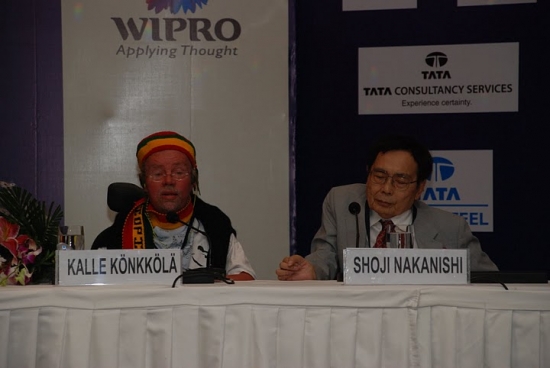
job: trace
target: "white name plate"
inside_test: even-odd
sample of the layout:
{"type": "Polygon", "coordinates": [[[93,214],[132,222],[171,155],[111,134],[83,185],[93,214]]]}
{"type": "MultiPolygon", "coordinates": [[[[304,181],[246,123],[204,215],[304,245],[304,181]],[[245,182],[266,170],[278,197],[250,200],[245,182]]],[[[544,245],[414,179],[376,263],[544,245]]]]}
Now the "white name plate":
{"type": "Polygon", "coordinates": [[[469,280],[469,250],[465,249],[400,249],[378,248],[346,248],[344,252],[343,264],[344,268],[344,284],[356,285],[375,284],[467,284],[469,280]]]}
{"type": "Polygon", "coordinates": [[[56,250],[56,284],[65,286],[84,285],[125,284],[160,284],[171,285],[174,279],[181,274],[182,251],[167,249],[147,249],[143,250],[56,250]]]}

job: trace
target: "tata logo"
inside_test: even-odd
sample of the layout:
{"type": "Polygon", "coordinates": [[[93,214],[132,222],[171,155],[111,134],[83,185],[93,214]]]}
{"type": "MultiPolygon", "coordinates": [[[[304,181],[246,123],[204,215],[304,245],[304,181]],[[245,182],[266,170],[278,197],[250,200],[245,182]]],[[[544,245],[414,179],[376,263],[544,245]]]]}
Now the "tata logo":
{"type": "Polygon", "coordinates": [[[172,14],[177,14],[181,9],[185,14],[189,11],[194,14],[197,8],[197,7],[202,9],[202,6],[207,4],[209,0],[145,0],[148,6],[148,10],[154,10],[156,14],[157,14],[163,10],[169,9],[172,14]]]}
{"type": "MultiPolygon", "coordinates": [[[[425,59],[427,65],[433,68],[438,68],[442,67],[448,63],[448,56],[441,52],[434,52],[427,55],[425,59]]],[[[442,79],[451,79],[450,71],[445,70],[432,70],[428,71],[421,71],[424,80],[428,80],[435,79],[437,80],[442,79]]]]}
{"type": "Polygon", "coordinates": [[[429,179],[431,182],[432,180],[436,182],[440,181],[444,181],[450,178],[454,173],[455,169],[453,163],[449,160],[445,158],[441,157],[433,157],[433,171],[431,176],[429,179]]]}
{"type": "MultiPolygon", "coordinates": [[[[432,175],[427,179],[436,183],[445,181],[452,177],[455,171],[454,164],[448,159],[441,157],[433,157],[433,170],[432,175]]],[[[423,200],[441,201],[460,200],[460,196],[456,187],[427,187],[423,196],[423,200]]]]}
{"type": "Polygon", "coordinates": [[[435,52],[428,54],[425,59],[425,61],[428,66],[437,68],[438,67],[442,67],[447,64],[448,60],[448,58],[444,53],[440,52],[435,52]]]}
{"type": "Polygon", "coordinates": [[[389,87],[369,87],[363,88],[365,96],[373,96],[392,95],[392,93],[389,87]]]}

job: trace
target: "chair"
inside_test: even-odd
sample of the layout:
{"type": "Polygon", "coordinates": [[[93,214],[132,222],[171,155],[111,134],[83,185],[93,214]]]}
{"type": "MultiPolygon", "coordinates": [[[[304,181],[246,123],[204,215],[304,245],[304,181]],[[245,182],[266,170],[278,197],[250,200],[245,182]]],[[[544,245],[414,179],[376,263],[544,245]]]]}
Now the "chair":
{"type": "Polygon", "coordinates": [[[108,188],[107,198],[107,202],[108,206],[112,211],[117,212],[125,212],[131,209],[135,202],[145,197],[145,193],[144,189],[137,185],[132,183],[119,182],[115,182],[110,184],[108,188]]]}

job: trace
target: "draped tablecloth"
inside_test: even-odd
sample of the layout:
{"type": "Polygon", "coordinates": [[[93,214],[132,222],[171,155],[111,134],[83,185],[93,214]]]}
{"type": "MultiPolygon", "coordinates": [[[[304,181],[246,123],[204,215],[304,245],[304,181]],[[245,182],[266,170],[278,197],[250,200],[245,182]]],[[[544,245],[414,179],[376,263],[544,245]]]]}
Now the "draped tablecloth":
{"type": "Polygon", "coordinates": [[[273,281],[249,281],[228,285],[220,283],[206,285],[164,286],[88,286],[84,287],[34,286],[11,286],[0,288],[0,368],[44,367],[107,368],[123,367],[144,368],[185,367],[225,368],[300,367],[373,367],[416,367],[429,368],[454,367],[537,368],[550,367],[550,285],[508,285],[510,291],[497,284],[482,284],[459,286],[352,286],[330,281],[285,282],[273,281]]]}

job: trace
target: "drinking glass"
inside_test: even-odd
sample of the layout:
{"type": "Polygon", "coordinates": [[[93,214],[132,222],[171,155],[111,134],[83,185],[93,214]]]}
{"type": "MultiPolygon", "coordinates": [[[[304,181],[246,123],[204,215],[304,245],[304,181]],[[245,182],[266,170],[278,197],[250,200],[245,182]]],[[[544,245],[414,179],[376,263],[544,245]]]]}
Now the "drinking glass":
{"type": "Polygon", "coordinates": [[[393,229],[387,232],[387,240],[386,244],[387,248],[404,248],[408,249],[413,247],[413,238],[414,230],[413,225],[394,225],[393,229]]]}
{"type": "Polygon", "coordinates": [[[74,225],[70,226],[59,226],[58,242],[67,245],[70,249],[77,250],[83,250],[85,245],[84,232],[84,227],[79,225],[74,225]]]}

